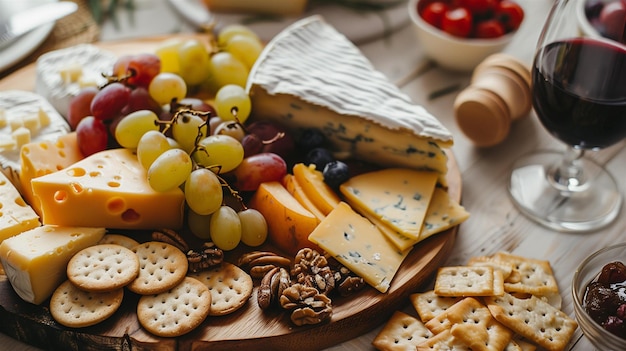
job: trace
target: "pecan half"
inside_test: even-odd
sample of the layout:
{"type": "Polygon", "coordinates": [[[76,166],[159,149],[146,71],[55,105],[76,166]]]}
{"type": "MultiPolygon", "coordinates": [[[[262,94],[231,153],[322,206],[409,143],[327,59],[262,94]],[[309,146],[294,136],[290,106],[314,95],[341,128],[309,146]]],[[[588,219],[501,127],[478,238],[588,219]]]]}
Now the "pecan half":
{"type": "Polygon", "coordinates": [[[218,248],[211,242],[204,243],[200,249],[190,249],[188,244],[180,234],[173,230],[169,229],[160,229],[162,230],[152,232],[152,239],[170,244],[176,247],[186,254],[189,265],[188,270],[192,272],[198,272],[219,265],[223,261],[224,255],[222,250],[218,248]]]}
{"type": "Polygon", "coordinates": [[[271,270],[276,267],[289,268],[291,264],[291,260],[290,259],[268,251],[253,251],[243,254],[238,260],[237,265],[248,272],[253,279],[261,279],[271,270]]]}
{"type": "Polygon", "coordinates": [[[261,281],[257,293],[257,303],[261,309],[266,309],[276,302],[278,302],[280,297],[285,289],[287,289],[291,284],[291,280],[288,271],[281,267],[275,267],[268,271],[261,281]]]}

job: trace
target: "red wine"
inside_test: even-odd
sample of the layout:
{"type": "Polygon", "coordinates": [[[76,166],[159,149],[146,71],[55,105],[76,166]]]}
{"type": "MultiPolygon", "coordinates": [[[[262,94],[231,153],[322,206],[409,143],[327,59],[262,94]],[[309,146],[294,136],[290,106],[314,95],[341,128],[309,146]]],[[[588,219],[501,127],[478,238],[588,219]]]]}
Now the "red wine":
{"type": "Polygon", "coordinates": [[[620,141],[626,136],[626,48],[587,38],[579,38],[552,43],[541,49],[536,58],[533,70],[533,105],[538,116],[544,127],[556,137],[567,144],[586,149],[604,148],[620,141]]]}

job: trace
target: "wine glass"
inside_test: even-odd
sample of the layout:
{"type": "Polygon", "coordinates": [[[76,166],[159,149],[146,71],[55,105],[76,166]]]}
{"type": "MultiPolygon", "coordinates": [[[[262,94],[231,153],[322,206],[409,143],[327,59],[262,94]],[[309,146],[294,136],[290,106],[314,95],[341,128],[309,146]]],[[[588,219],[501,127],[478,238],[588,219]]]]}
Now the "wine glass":
{"type": "Polygon", "coordinates": [[[528,217],[552,229],[567,232],[588,232],[610,224],[616,217],[622,205],[622,197],[615,179],[603,166],[586,156],[587,152],[603,149],[622,141],[626,135],[626,31],[621,38],[611,39],[599,34],[590,36],[581,32],[576,12],[581,0],[557,0],[552,7],[538,41],[532,68],[532,83],[533,107],[543,126],[555,137],[567,145],[565,152],[546,151],[527,155],[514,163],[509,182],[509,192],[514,203],[528,217]]]}

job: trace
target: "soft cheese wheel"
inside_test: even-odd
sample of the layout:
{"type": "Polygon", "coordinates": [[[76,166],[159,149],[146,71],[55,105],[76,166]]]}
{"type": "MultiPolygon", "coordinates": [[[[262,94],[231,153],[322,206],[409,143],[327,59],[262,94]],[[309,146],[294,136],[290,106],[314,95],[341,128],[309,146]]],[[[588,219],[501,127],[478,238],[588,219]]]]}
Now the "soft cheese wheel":
{"type": "Polygon", "coordinates": [[[415,104],[380,72],[375,70],[373,66],[352,42],[319,17],[313,16],[297,22],[280,33],[269,42],[251,70],[246,88],[252,100],[252,119],[273,120],[286,126],[296,133],[306,128],[316,128],[324,133],[335,151],[380,165],[433,170],[440,174],[440,182],[444,183],[447,170],[447,156],[442,148],[451,146],[453,142],[452,134],[432,115],[421,106],[415,104]]]}
{"type": "Polygon", "coordinates": [[[43,225],[4,240],[0,246],[0,260],[8,279],[15,291],[24,301],[39,305],[46,300],[62,282],[66,280],[66,272],[67,264],[74,254],[83,249],[97,243],[105,233],[105,228],[87,228],[47,226],[43,225]]]}

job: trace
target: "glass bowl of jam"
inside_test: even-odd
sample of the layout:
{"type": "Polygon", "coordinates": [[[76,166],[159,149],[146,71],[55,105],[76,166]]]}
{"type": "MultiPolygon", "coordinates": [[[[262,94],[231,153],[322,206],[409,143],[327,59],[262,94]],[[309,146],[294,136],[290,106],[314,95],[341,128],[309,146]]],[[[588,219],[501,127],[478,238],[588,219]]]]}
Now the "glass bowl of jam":
{"type": "Polygon", "coordinates": [[[592,254],[583,261],[573,275],[572,290],[576,318],[583,333],[598,350],[626,350],[626,243],[623,243],[604,248],[592,254]]]}

